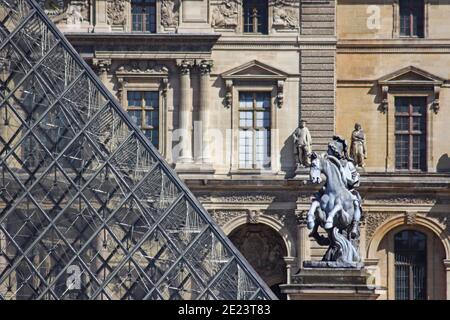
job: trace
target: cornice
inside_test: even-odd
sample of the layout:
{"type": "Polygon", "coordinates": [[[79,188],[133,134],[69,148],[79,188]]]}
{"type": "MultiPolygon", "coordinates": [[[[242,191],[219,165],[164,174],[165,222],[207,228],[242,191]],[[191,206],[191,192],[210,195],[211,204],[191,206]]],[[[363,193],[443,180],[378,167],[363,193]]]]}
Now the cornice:
{"type": "Polygon", "coordinates": [[[421,52],[428,53],[443,53],[450,52],[450,39],[350,39],[341,40],[343,39],[337,41],[337,52],[340,53],[408,53],[414,52],[415,53],[421,52]]]}

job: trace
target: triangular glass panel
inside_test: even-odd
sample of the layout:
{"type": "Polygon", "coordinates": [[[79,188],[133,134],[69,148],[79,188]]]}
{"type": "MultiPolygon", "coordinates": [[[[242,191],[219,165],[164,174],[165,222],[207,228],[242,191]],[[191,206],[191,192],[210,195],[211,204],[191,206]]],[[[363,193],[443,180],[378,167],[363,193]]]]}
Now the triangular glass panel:
{"type": "Polygon", "coordinates": [[[71,300],[77,299],[111,300],[162,299],[271,299],[275,296],[214,222],[210,216],[114,98],[33,0],[0,0],[0,300],[27,299],[71,300]]]}

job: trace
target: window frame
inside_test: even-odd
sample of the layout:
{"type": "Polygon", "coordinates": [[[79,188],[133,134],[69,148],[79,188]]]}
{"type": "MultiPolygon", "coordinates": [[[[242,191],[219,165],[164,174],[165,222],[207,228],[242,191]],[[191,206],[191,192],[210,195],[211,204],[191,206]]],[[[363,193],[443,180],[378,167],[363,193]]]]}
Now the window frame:
{"type": "MultiPolygon", "coordinates": [[[[397,117],[408,117],[408,130],[398,130],[394,126],[395,143],[397,143],[397,136],[399,135],[408,137],[409,152],[408,157],[408,168],[397,168],[396,158],[397,154],[397,146],[394,147],[395,155],[395,162],[394,166],[396,171],[419,172],[427,172],[428,146],[427,140],[428,134],[428,130],[427,125],[428,121],[427,112],[427,98],[424,96],[394,96],[394,120],[396,124],[397,117]],[[422,137],[424,144],[425,142],[424,151],[425,155],[420,155],[420,159],[419,168],[414,168],[414,136],[422,137]],[[397,112],[397,99],[409,99],[408,112],[397,112]],[[419,100],[423,100],[423,114],[415,113],[413,110],[412,100],[419,100]],[[414,123],[413,118],[419,118],[424,127],[419,130],[414,130],[413,127],[414,123]]],[[[420,147],[419,152],[423,149],[420,147]]]]}
{"type": "Polygon", "coordinates": [[[126,101],[127,99],[126,107],[127,114],[131,111],[141,111],[141,123],[140,128],[145,136],[145,131],[158,131],[158,145],[154,147],[160,150],[161,121],[160,123],[161,116],[160,115],[161,111],[160,102],[161,104],[160,94],[159,90],[127,90],[126,95],[126,101]],[[141,105],[138,107],[130,107],[129,102],[128,95],[133,92],[134,93],[136,92],[141,93],[141,105]],[[154,107],[146,107],[146,100],[145,93],[156,93],[157,95],[158,106],[157,109],[154,107]],[[158,113],[158,126],[156,127],[147,125],[146,116],[147,112],[154,112],[156,109],[158,113]]]}
{"type": "MultiPolygon", "coordinates": [[[[420,0],[423,1],[422,22],[422,35],[403,35],[401,32],[402,17],[401,12],[401,0],[394,0],[394,22],[393,35],[395,38],[408,39],[422,39],[428,37],[428,12],[429,0],[420,0]]],[[[416,1],[414,0],[408,0],[411,1],[416,1]]],[[[410,24],[411,26],[411,19],[410,24]]]]}
{"type": "Polygon", "coordinates": [[[271,166],[272,166],[271,161],[272,161],[271,157],[272,153],[271,147],[272,143],[271,144],[272,114],[272,103],[271,91],[253,91],[241,90],[238,94],[238,104],[239,122],[238,165],[239,170],[270,170],[271,166]],[[252,136],[252,168],[241,167],[240,150],[240,132],[249,130],[253,133],[252,136]],[[261,167],[258,166],[257,157],[257,143],[256,145],[257,137],[256,132],[263,131],[268,130],[268,149],[269,152],[268,157],[270,160],[269,164],[265,165],[263,163],[261,167]],[[268,129],[265,126],[261,127],[257,125],[257,116],[258,112],[269,112],[269,125],[268,129]],[[240,112],[249,112],[252,111],[252,127],[245,126],[241,126],[240,121],[240,112]],[[257,108],[257,94],[266,94],[268,97],[269,104],[268,108],[257,108]],[[241,108],[241,100],[240,98],[241,94],[245,94],[252,95],[252,108],[241,108]]]}
{"type": "MultiPolygon", "coordinates": [[[[394,262],[395,294],[395,300],[414,300],[415,291],[414,274],[414,262],[408,261],[398,261],[396,256],[403,252],[403,256],[410,257],[414,255],[418,256],[422,255],[423,260],[422,262],[422,266],[424,269],[423,282],[424,286],[423,288],[424,292],[423,295],[425,300],[428,295],[428,278],[427,280],[428,268],[427,264],[428,258],[428,238],[426,234],[418,230],[410,229],[404,229],[393,234],[394,250],[394,262]],[[396,246],[396,237],[403,233],[415,233],[419,234],[423,237],[424,245],[424,250],[416,250],[414,251],[410,249],[406,250],[398,250],[396,246]],[[397,277],[398,273],[397,268],[399,266],[407,267],[408,279],[408,299],[400,299],[397,295],[397,277]]],[[[412,242],[411,237],[413,236],[409,234],[408,242],[412,242]]]]}
{"type": "MultiPolygon", "coordinates": [[[[159,9],[158,6],[159,1],[155,0],[139,0],[143,3],[141,4],[134,4],[133,2],[137,0],[131,0],[129,6],[130,4],[130,21],[130,31],[133,32],[137,32],[148,33],[153,34],[158,33],[159,9]],[[150,25],[150,30],[147,29],[147,24],[143,22],[142,23],[143,29],[144,29],[145,26],[145,30],[137,30],[134,29],[134,18],[133,7],[136,6],[142,8],[154,8],[154,24],[150,25]],[[148,1],[148,5],[145,5],[147,1],[148,1]],[[155,30],[151,30],[151,27],[155,28],[153,29],[155,30]]],[[[145,14],[140,13],[144,17],[148,17],[146,16],[151,15],[151,13],[145,14]]]]}
{"type": "Polygon", "coordinates": [[[265,26],[263,31],[260,31],[259,28],[258,18],[256,16],[256,26],[258,30],[254,31],[255,23],[255,17],[252,21],[251,20],[252,24],[247,24],[246,21],[247,16],[246,13],[246,9],[247,5],[252,5],[254,3],[259,4],[263,1],[255,0],[243,0],[241,7],[242,12],[241,15],[242,22],[241,23],[242,33],[245,35],[267,35],[270,33],[271,11],[272,6],[270,5],[269,1],[264,0],[264,4],[260,6],[262,7],[264,5],[265,9],[264,16],[265,18],[261,24],[263,27],[265,19],[265,26]],[[252,26],[252,31],[245,31],[247,25],[252,26]],[[252,4],[249,4],[250,1],[252,4]]]}

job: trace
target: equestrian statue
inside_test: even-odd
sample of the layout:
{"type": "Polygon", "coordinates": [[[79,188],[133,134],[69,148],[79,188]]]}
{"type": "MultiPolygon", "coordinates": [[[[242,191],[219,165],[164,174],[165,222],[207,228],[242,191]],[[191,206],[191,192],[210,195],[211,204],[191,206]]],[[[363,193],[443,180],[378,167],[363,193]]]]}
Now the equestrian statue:
{"type": "Polygon", "coordinates": [[[321,263],[317,263],[318,266],[345,267],[356,267],[360,265],[360,258],[358,244],[360,234],[359,225],[362,212],[360,195],[356,189],[359,185],[359,175],[353,160],[348,156],[346,140],[338,136],[334,136],[332,142],[329,143],[327,153],[323,154],[311,153],[310,179],[313,184],[322,184],[322,174],[326,178],[325,183],[318,193],[314,194],[311,205],[307,215],[307,227],[312,231],[310,236],[314,238],[319,245],[329,245],[321,263]],[[327,237],[320,235],[318,231],[319,226],[326,230],[327,237]]]}

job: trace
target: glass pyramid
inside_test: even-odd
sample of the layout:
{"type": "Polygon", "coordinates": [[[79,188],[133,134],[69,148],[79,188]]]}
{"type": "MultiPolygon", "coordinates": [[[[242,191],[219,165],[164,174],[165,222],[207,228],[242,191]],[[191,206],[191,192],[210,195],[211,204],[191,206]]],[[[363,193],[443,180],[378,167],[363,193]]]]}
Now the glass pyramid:
{"type": "Polygon", "coordinates": [[[223,233],[155,149],[128,117],[116,101],[33,0],[0,0],[0,299],[271,299],[275,296],[223,233]]]}

